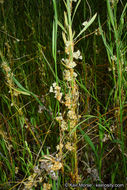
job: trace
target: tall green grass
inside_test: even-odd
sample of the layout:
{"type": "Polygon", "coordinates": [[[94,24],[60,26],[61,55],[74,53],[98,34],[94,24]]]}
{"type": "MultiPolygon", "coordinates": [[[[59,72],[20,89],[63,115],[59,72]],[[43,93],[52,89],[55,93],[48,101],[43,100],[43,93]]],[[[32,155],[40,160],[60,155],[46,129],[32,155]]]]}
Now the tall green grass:
{"type": "MultiPolygon", "coordinates": [[[[74,189],[73,186],[77,184],[89,184],[91,189],[96,189],[96,184],[112,184],[116,190],[115,184],[122,184],[120,189],[126,189],[127,179],[127,139],[126,134],[127,116],[126,112],[127,108],[127,28],[127,3],[124,1],[85,1],[81,0],[72,3],[72,11],[68,0],[66,1],[40,1],[20,1],[8,0],[6,1],[0,1],[0,73],[1,77],[0,86],[0,189],[8,190],[15,189],[31,189],[35,190],[48,188],[53,190],[74,189]],[[49,93],[50,87],[54,81],[61,87],[61,90],[64,95],[68,94],[67,84],[63,76],[64,66],[61,62],[62,58],[67,58],[65,51],[65,45],[62,36],[62,30],[74,43],[74,51],[80,50],[82,55],[83,60],[76,60],[77,65],[74,69],[78,75],[76,79],[71,85],[75,82],[78,88],[79,96],[79,105],[77,112],[80,118],[72,130],[68,121],[68,131],[61,132],[60,123],[55,120],[62,113],[66,121],[67,117],[67,107],[56,99],[54,98],[54,94],[49,93]],[[67,146],[69,141],[71,143],[70,147],[73,151],[61,148],[61,160],[57,155],[59,152],[60,143],[67,146]],[[50,168],[53,163],[57,168],[55,171],[50,168]],[[71,31],[76,32],[72,40],[71,31]],[[81,24],[85,21],[85,27],[81,24]],[[66,28],[69,24],[70,29],[66,28]],[[78,178],[76,181],[76,174],[78,178]],[[71,137],[75,134],[74,138],[71,137]]],[[[73,50],[69,52],[70,59],[73,59],[73,50]]],[[[83,189],[83,187],[76,187],[75,189],[83,189]]]]}

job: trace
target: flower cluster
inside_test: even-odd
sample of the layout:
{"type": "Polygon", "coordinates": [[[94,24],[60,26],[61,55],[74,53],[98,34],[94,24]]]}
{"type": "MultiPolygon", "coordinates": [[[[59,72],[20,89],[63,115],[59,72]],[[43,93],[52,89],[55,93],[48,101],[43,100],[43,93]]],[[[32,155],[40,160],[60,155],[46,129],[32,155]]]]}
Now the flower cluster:
{"type": "Polygon", "coordinates": [[[109,134],[105,134],[103,139],[101,140],[104,142],[108,141],[110,139],[110,135],[109,134]]]}
{"type": "MultiPolygon", "coordinates": [[[[24,187],[25,185],[24,190],[29,190],[33,188],[31,187],[37,187],[37,183],[36,179],[37,173],[33,173],[33,174],[29,176],[27,181],[25,182],[24,183],[24,187]]],[[[40,182],[42,182],[41,180],[40,182]]]]}
{"type": "Polygon", "coordinates": [[[65,106],[68,107],[69,110],[71,107],[71,95],[69,93],[65,95],[65,106]]]}
{"type": "Polygon", "coordinates": [[[68,142],[67,143],[65,146],[66,149],[70,151],[73,151],[74,150],[74,146],[73,148],[72,143],[68,142]]]}
{"type": "Polygon", "coordinates": [[[64,131],[68,129],[68,127],[67,123],[63,118],[62,114],[60,112],[59,116],[56,117],[57,122],[58,121],[62,131],[64,131]]]}
{"type": "Polygon", "coordinates": [[[71,41],[67,41],[65,38],[65,52],[68,56],[71,49],[71,44],[72,46],[71,41]]]}
{"type": "Polygon", "coordinates": [[[51,87],[50,86],[50,91],[48,92],[51,92],[55,94],[55,98],[60,102],[61,102],[62,96],[62,94],[60,90],[61,90],[61,86],[60,88],[56,83],[55,81],[51,87]]]}
{"type": "MultiPolygon", "coordinates": [[[[77,155],[76,150],[77,152],[76,143],[77,141],[76,130],[72,130],[77,126],[79,118],[78,112],[79,98],[79,94],[78,87],[76,81],[77,74],[74,70],[75,66],[77,65],[76,60],[82,60],[82,56],[79,50],[75,51],[74,50],[74,39],[75,32],[72,31],[72,28],[69,22],[68,16],[67,12],[64,12],[65,29],[62,33],[63,40],[65,45],[65,48],[66,58],[62,58],[61,63],[64,65],[63,76],[66,88],[65,91],[64,98],[61,92],[61,88],[55,83],[50,87],[50,92],[56,93],[55,94],[55,98],[61,103],[66,106],[66,109],[63,115],[59,114],[56,118],[56,119],[59,123],[60,129],[60,142],[58,146],[56,147],[59,152],[58,154],[61,159],[63,158],[63,148],[70,151],[74,151],[75,152],[74,157],[75,155],[75,173],[74,175],[77,182],[78,180],[78,166],[76,161],[77,159],[77,155]],[[68,132],[67,138],[64,138],[65,132],[67,133],[68,132]],[[68,142],[66,142],[66,141],[69,135],[69,139],[68,142]],[[65,147],[63,144],[63,139],[64,141],[65,147]],[[75,144],[74,148],[73,144],[75,144]]],[[[72,4],[73,2],[77,2],[77,0],[70,0],[70,6],[67,7],[69,13],[71,18],[72,8],[72,4]]]]}
{"type": "MultiPolygon", "coordinates": [[[[42,172],[45,170],[46,171],[48,175],[50,175],[53,180],[57,180],[58,178],[58,176],[56,172],[60,170],[62,168],[62,164],[57,157],[54,157],[50,155],[45,155],[43,159],[39,159],[39,164],[34,167],[33,172],[34,170],[33,174],[28,177],[27,181],[24,182],[24,190],[29,190],[33,188],[31,187],[37,187],[38,182],[39,183],[42,183],[44,179],[42,177],[42,172]]],[[[51,188],[51,184],[47,183],[44,183],[43,185],[43,189],[50,190],[51,188]]]]}
{"type": "Polygon", "coordinates": [[[68,112],[68,114],[67,114],[69,119],[72,120],[77,120],[76,114],[74,110],[72,109],[71,108],[68,112]]]}
{"type": "Polygon", "coordinates": [[[44,183],[43,186],[43,190],[50,190],[52,187],[52,185],[48,183],[44,183]]]}
{"type": "Polygon", "coordinates": [[[76,65],[77,64],[73,61],[68,60],[70,59],[66,59],[62,58],[63,66],[64,64],[66,68],[71,69],[75,67],[76,65]]]}
{"type": "Polygon", "coordinates": [[[6,62],[3,62],[2,65],[3,70],[5,71],[7,82],[9,85],[12,85],[12,81],[13,73],[11,72],[11,68],[9,66],[6,62]]]}
{"type": "MultiPolygon", "coordinates": [[[[62,58],[62,62],[65,66],[66,68],[71,69],[75,67],[76,67],[77,63],[76,65],[75,61],[70,61],[67,57],[66,59],[62,58]]],[[[72,55],[74,59],[78,60],[78,59],[82,60],[82,56],[80,51],[78,49],[76,52],[72,52],[72,55]]],[[[67,42],[67,45],[65,49],[65,51],[68,55],[69,53],[69,46],[67,42]]]]}
{"type": "Polygon", "coordinates": [[[67,81],[72,81],[72,79],[77,77],[77,73],[73,72],[71,77],[71,73],[70,70],[65,69],[63,73],[64,79],[67,81]]]}
{"type": "Polygon", "coordinates": [[[78,50],[77,52],[73,52],[73,58],[82,60],[82,56],[80,51],[78,50]]]}
{"type": "Polygon", "coordinates": [[[58,175],[57,177],[56,172],[62,168],[62,164],[59,160],[58,158],[54,158],[54,157],[50,155],[48,156],[46,156],[45,154],[44,159],[40,159],[39,162],[41,163],[40,168],[45,170],[51,177],[52,179],[57,180],[58,179],[58,175]]]}
{"type": "MultiPolygon", "coordinates": [[[[3,71],[4,70],[6,78],[6,81],[8,85],[10,88],[9,92],[7,93],[11,93],[11,95],[15,96],[15,97],[19,95],[21,93],[19,91],[15,89],[15,86],[13,81],[13,77],[14,75],[8,63],[4,61],[1,66],[2,66],[3,71]]],[[[14,106],[14,102],[13,101],[11,105],[12,106],[14,106]]],[[[13,100],[14,101],[14,97],[13,100]]]]}
{"type": "Polygon", "coordinates": [[[56,146],[57,151],[58,151],[64,147],[64,146],[61,142],[60,144],[56,146]]]}

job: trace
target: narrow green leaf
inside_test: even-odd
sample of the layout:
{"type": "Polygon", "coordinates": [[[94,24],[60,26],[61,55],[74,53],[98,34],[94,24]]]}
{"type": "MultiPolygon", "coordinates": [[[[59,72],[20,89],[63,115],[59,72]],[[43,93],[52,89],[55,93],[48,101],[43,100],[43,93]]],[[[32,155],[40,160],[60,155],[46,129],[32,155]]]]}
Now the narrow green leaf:
{"type": "Polygon", "coordinates": [[[98,125],[102,128],[109,133],[111,132],[107,129],[107,128],[102,125],[100,125],[102,124],[97,122],[98,125]]]}
{"type": "Polygon", "coordinates": [[[66,34],[67,34],[67,32],[62,24],[58,21],[57,22],[57,23],[66,34]]]}
{"type": "Polygon", "coordinates": [[[96,118],[96,116],[88,115],[83,116],[87,118],[77,124],[72,130],[71,129],[70,135],[74,133],[74,132],[81,124],[85,122],[91,118],[96,118]]]}
{"type": "Polygon", "coordinates": [[[69,24],[68,23],[67,14],[68,13],[64,12],[64,20],[66,28],[68,28],[69,24]]]}
{"type": "Polygon", "coordinates": [[[85,32],[88,27],[92,24],[95,19],[97,15],[97,12],[90,20],[86,25],[77,36],[74,40],[76,40],[81,34],[85,32]]]}
{"type": "Polygon", "coordinates": [[[73,20],[75,16],[75,14],[81,1],[82,0],[79,0],[76,4],[76,6],[74,10],[74,12],[72,18],[72,22],[73,24],[73,20]]]}
{"type": "Polygon", "coordinates": [[[108,49],[108,53],[109,52],[112,57],[113,55],[112,51],[110,47],[106,41],[106,38],[104,36],[101,25],[100,20],[100,18],[98,18],[99,26],[99,30],[101,34],[104,44],[106,48],[107,51],[108,49]]]}
{"type": "Polygon", "coordinates": [[[13,75],[13,80],[16,85],[23,91],[30,95],[30,92],[23,87],[17,80],[13,75]]]}
{"type": "Polygon", "coordinates": [[[55,29],[54,22],[53,20],[53,24],[52,37],[52,53],[53,57],[55,57],[54,53],[55,55],[55,38],[54,40],[55,34],[55,30],[54,32],[55,29]]]}
{"type": "Polygon", "coordinates": [[[98,102],[98,104],[104,107],[102,103],[100,102],[99,101],[97,98],[88,91],[84,84],[83,85],[81,81],[81,83],[76,79],[77,84],[87,93],[94,99],[98,102]]]}
{"type": "Polygon", "coordinates": [[[109,0],[107,0],[107,6],[110,20],[113,27],[114,30],[115,28],[114,19],[112,10],[110,4],[109,0]]]}
{"type": "Polygon", "coordinates": [[[90,146],[94,152],[97,160],[98,160],[98,155],[95,147],[89,136],[80,128],[79,129],[83,136],[85,140],[90,146]]]}
{"type": "Polygon", "coordinates": [[[43,106],[42,102],[40,101],[34,93],[27,90],[19,83],[15,77],[13,77],[13,80],[15,83],[20,89],[17,90],[20,90],[21,88],[22,93],[25,92],[23,93],[27,93],[27,95],[29,95],[33,96],[40,105],[43,106]]]}

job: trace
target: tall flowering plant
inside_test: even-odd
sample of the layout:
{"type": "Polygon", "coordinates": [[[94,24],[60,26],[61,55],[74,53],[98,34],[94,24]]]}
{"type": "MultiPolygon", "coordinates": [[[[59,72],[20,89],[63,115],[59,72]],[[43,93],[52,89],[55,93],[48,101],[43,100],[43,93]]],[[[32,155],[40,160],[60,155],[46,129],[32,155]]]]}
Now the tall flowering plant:
{"type": "MultiPolygon", "coordinates": [[[[64,162],[63,160],[64,150],[67,150],[67,152],[70,152],[72,160],[72,165],[71,174],[75,182],[78,182],[80,178],[79,179],[78,170],[78,166],[77,145],[77,137],[76,126],[77,126],[79,122],[80,116],[78,112],[79,102],[79,90],[78,86],[76,82],[77,73],[75,72],[76,62],[78,59],[82,60],[82,56],[80,51],[79,50],[75,51],[74,45],[79,37],[90,25],[94,20],[96,16],[96,13],[89,22],[85,21],[83,24],[84,27],[79,34],[75,37],[75,32],[73,32],[72,28],[73,20],[75,13],[81,0],[77,1],[78,0],[68,0],[64,1],[66,8],[66,12],[64,12],[64,26],[58,21],[57,21],[59,25],[62,29],[62,35],[65,46],[65,50],[66,58],[62,58],[61,62],[64,66],[63,75],[64,83],[66,87],[66,89],[64,89],[64,96],[61,91],[61,87],[58,84],[58,82],[54,82],[50,88],[50,92],[54,93],[56,98],[60,103],[65,105],[66,109],[66,116],[65,118],[65,113],[59,113],[59,114],[56,118],[56,119],[59,123],[60,131],[60,142],[58,146],[57,145],[58,154],[57,156],[64,162]],[[77,3],[74,13],[72,8],[73,2],[77,3]]],[[[64,169],[62,169],[63,171],[64,173],[64,169]]]]}

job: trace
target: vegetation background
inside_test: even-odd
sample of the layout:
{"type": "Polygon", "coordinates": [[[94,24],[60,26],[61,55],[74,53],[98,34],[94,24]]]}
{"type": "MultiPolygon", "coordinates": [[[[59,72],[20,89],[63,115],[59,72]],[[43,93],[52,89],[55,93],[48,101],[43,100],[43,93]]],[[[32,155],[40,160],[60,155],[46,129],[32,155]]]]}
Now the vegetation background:
{"type": "MultiPolygon", "coordinates": [[[[67,152],[63,154],[66,161],[63,165],[64,169],[64,173],[60,170],[55,172],[55,178],[42,166],[39,168],[39,159],[45,155],[51,155],[55,157],[57,151],[56,147],[60,141],[60,134],[59,125],[55,118],[60,113],[67,109],[63,105],[60,109],[59,103],[49,91],[50,87],[57,77],[59,78],[61,87],[65,84],[62,76],[63,66],[60,61],[65,55],[65,46],[62,37],[62,29],[57,25],[57,31],[55,31],[56,41],[53,40],[53,23],[56,24],[55,15],[64,26],[64,12],[66,10],[64,1],[50,0],[51,1],[43,0],[22,0],[0,0],[0,74],[1,78],[0,83],[0,189],[8,190],[15,189],[65,189],[65,184],[68,183],[67,189],[74,189],[69,183],[75,184],[70,164],[72,158],[67,152]],[[56,52],[56,56],[53,55],[53,48],[56,52]]],[[[123,0],[81,0],[74,18],[72,28],[77,35],[81,30],[83,21],[89,21],[97,12],[97,17],[88,29],[82,34],[82,38],[75,45],[75,51],[80,50],[82,55],[83,59],[77,61],[77,65],[75,70],[77,74],[77,83],[79,87],[79,113],[81,117],[77,130],[77,149],[79,181],[83,184],[92,184],[91,189],[96,189],[95,184],[122,184],[119,189],[127,189],[127,183],[127,100],[127,2],[123,0]]],[[[76,7],[77,2],[73,2],[73,11],[76,7]]],[[[86,189],[82,187],[77,187],[75,189],[86,189]]]]}

